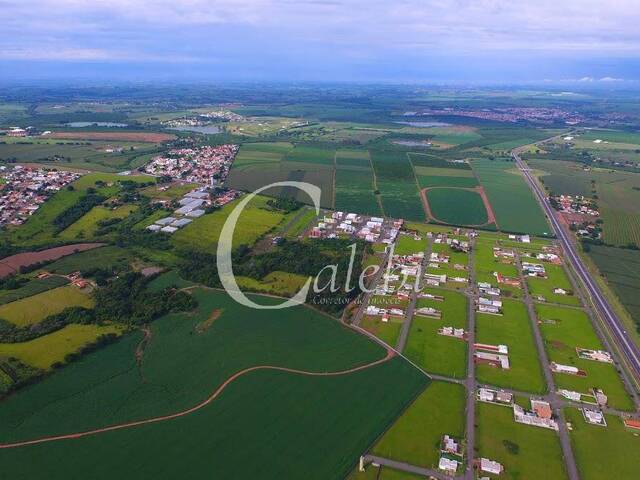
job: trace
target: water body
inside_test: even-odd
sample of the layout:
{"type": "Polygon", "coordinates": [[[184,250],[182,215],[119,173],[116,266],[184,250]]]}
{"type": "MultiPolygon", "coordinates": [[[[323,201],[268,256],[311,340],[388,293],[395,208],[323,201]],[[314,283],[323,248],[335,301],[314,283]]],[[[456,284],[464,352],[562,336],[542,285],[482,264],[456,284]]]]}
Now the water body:
{"type": "Polygon", "coordinates": [[[184,131],[200,133],[205,134],[217,134],[221,132],[220,126],[215,125],[201,126],[190,126],[186,125],[188,126],[172,127],[168,128],[169,130],[184,131]]]}
{"type": "Polygon", "coordinates": [[[452,125],[444,122],[432,121],[398,121],[394,123],[410,126],[418,128],[446,127],[452,125]]]}
{"type": "Polygon", "coordinates": [[[70,122],[65,124],[65,126],[74,128],[97,127],[116,127],[120,128],[129,126],[125,123],[107,122],[85,122],[79,121],[81,122],[70,122]]]}

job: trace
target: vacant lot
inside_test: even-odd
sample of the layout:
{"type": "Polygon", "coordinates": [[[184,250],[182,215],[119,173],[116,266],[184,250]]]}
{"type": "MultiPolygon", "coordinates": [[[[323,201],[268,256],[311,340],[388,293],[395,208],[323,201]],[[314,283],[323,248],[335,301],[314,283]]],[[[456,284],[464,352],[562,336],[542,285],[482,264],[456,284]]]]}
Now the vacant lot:
{"type": "Polygon", "coordinates": [[[22,253],[6,257],[0,261],[0,277],[19,272],[20,267],[27,266],[37,263],[58,259],[71,254],[99,247],[105,244],[97,243],[80,243],[38,251],[22,253]]]}
{"type": "Polygon", "coordinates": [[[440,442],[443,435],[448,434],[460,438],[464,437],[465,388],[459,385],[435,381],[429,385],[385,434],[372,450],[374,454],[415,465],[436,469],[439,459],[440,442]]]}
{"type": "Polygon", "coordinates": [[[606,415],[607,427],[590,425],[585,422],[580,411],[576,409],[564,409],[566,420],[572,424],[570,434],[573,450],[581,477],[585,480],[597,480],[605,478],[620,479],[634,478],[637,474],[637,463],[630,459],[635,459],[640,448],[640,437],[637,433],[625,428],[620,418],[612,415],[606,415]]]}
{"type": "Polygon", "coordinates": [[[403,353],[410,359],[429,372],[462,379],[466,373],[467,343],[460,339],[439,335],[438,330],[443,327],[448,326],[467,329],[468,317],[467,300],[462,294],[441,290],[431,289],[427,292],[444,296],[445,301],[436,301],[429,299],[419,299],[416,307],[432,307],[442,312],[442,317],[437,319],[414,314],[406,346],[403,353]]]}
{"type": "MultiPolygon", "coordinates": [[[[318,377],[278,371],[255,371],[237,378],[213,403],[189,415],[169,421],[66,442],[43,444],[32,448],[3,451],[3,470],[13,478],[39,478],[45,473],[51,479],[67,478],[75,472],[91,472],[91,478],[130,477],[135,474],[148,478],[168,479],[183,476],[186,469],[195,477],[205,476],[214,470],[224,478],[306,478],[322,480],[343,478],[353,469],[360,454],[390,425],[404,408],[426,385],[426,379],[400,358],[344,376],[318,377]],[[289,454],[286,462],[275,461],[285,450],[289,454]],[[35,454],[41,461],[24,463],[35,454]]],[[[120,422],[175,412],[198,404],[235,372],[257,365],[279,365],[318,372],[341,371],[386,357],[381,347],[327,317],[305,307],[274,311],[245,309],[223,294],[209,289],[194,292],[200,303],[196,314],[169,315],[152,323],[153,339],[146,347],[142,366],[137,368],[134,352],[142,335],[132,335],[71,365],[42,382],[7,399],[0,407],[0,441],[95,428],[120,422]],[[215,309],[223,312],[209,328],[196,334],[194,329],[215,309]]]]}
{"type": "Polygon", "coordinates": [[[90,307],[94,304],[88,294],[84,293],[74,286],[63,286],[0,306],[0,317],[16,325],[21,326],[30,325],[36,323],[53,314],[59,313],[66,308],[74,306],[90,307]]]}
{"type": "Polygon", "coordinates": [[[555,431],[525,425],[514,422],[511,408],[478,402],[476,408],[476,444],[479,450],[479,455],[500,462],[506,470],[500,477],[515,480],[533,478],[544,478],[556,480],[561,480],[566,478],[560,443],[555,431]]]}
{"type": "Polygon", "coordinates": [[[536,311],[550,361],[554,361],[561,364],[572,365],[586,372],[586,377],[564,374],[555,374],[556,382],[559,387],[588,394],[591,388],[601,388],[609,398],[609,403],[612,407],[623,410],[633,410],[633,404],[627,393],[614,365],[589,360],[579,359],[575,348],[582,348],[598,350],[605,348],[596,334],[588,317],[583,310],[545,305],[536,305],[536,311]]]}
{"type": "Polygon", "coordinates": [[[476,342],[494,345],[505,344],[509,350],[510,369],[506,370],[484,364],[477,365],[477,377],[480,382],[513,389],[537,393],[543,393],[546,389],[543,379],[540,363],[534,341],[531,323],[525,305],[519,301],[511,300],[503,300],[504,315],[500,316],[488,314],[478,313],[476,325],[476,342]]]}
{"type": "Polygon", "coordinates": [[[580,305],[580,299],[574,292],[571,284],[562,266],[545,263],[545,270],[548,278],[530,277],[526,278],[530,293],[534,298],[541,297],[547,302],[563,304],[576,306],[580,305]],[[558,293],[554,293],[554,289],[559,289],[566,290],[567,294],[558,293]]]}

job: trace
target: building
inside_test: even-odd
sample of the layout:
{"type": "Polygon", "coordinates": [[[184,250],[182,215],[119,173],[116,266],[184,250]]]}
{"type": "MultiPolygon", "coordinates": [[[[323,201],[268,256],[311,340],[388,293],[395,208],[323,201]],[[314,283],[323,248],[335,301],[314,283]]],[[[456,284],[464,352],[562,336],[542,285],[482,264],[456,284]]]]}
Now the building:
{"type": "Polygon", "coordinates": [[[588,424],[597,425],[606,427],[607,425],[606,420],[604,415],[601,411],[587,408],[581,408],[580,410],[582,411],[583,417],[588,424]]]}
{"type": "Polygon", "coordinates": [[[586,376],[586,372],[583,371],[574,366],[568,365],[559,364],[552,361],[550,365],[551,370],[555,373],[561,373],[574,375],[581,376],[586,376]]]}
{"type": "Polygon", "coordinates": [[[460,463],[456,460],[450,459],[442,455],[439,460],[438,468],[441,470],[446,472],[450,474],[455,474],[457,471],[460,463]]]}
{"type": "Polygon", "coordinates": [[[580,358],[590,360],[596,361],[604,363],[613,363],[613,359],[610,353],[606,351],[600,350],[592,350],[588,349],[576,348],[576,352],[580,358]]]}
{"type": "Polygon", "coordinates": [[[492,403],[505,406],[512,406],[513,402],[513,394],[499,390],[489,389],[490,388],[479,387],[475,397],[480,401],[487,403],[492,403]]]}
{"type": "Polygon", "coordinates": [[[480,351],[476,351],[474,354],[474,358],[477,363],[485,363],[499,368],[506,369],[510,368],[509,360],[507,355],[498,354],[480,351]]]}
{"type": "Polygon", "coordinates": [[[498,462],[485,458],[481,458],[476,461],[476,465],[478,469],[482,472],[491,474],[496,475],[500,475],[504,470],[503,465],[498,462]]]}
{"type": "Polygon", "coordinates": [[[518,423],[544,428],[546,428],[558,431],[559,427],[557,422],[552,418],[547,418],[541,417],[534,411],[526,411],[520,406],[514,403],[513,408],[514,420],[518,423]]]}

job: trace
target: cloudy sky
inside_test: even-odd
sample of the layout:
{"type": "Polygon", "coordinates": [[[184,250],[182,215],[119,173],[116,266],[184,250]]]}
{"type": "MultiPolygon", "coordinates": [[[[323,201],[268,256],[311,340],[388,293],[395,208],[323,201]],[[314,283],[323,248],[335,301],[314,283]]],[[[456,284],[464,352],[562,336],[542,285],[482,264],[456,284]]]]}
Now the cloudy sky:
{"type": "Polygon", "coordinates": [[[19,78],[93,77],[97,78],[231,80],[467,81],[490,82],[579,80],[594,82],[631,81],[640,79],[640,0],[631,0],[331,0],[41,0],[25,1],[0,0],[0,77],[19,78]]]}

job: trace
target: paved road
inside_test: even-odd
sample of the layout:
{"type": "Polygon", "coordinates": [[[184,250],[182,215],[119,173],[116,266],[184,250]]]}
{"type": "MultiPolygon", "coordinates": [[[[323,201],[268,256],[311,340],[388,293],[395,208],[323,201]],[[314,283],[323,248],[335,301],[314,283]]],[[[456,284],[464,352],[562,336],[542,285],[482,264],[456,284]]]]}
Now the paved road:
{"type": "Polygon", "coordinates": [[[640,380],[640,350],[636,344],[627,337],[627,333],[622,322],[614,311],[587,269],[584,265],[568,235],[558,221],[553,210],[546,199],[546,195],[533,178],[526,164],[519,156],[521,149],[516,149],[511,152],[513,157],[538,199],[549,219],[555,233],[562,245],[566,254],[570,261],[574,270],[584,285],[586,289],[602,318],[607,325],[619,349],[622,353],[635,378],[640,380]]]}

